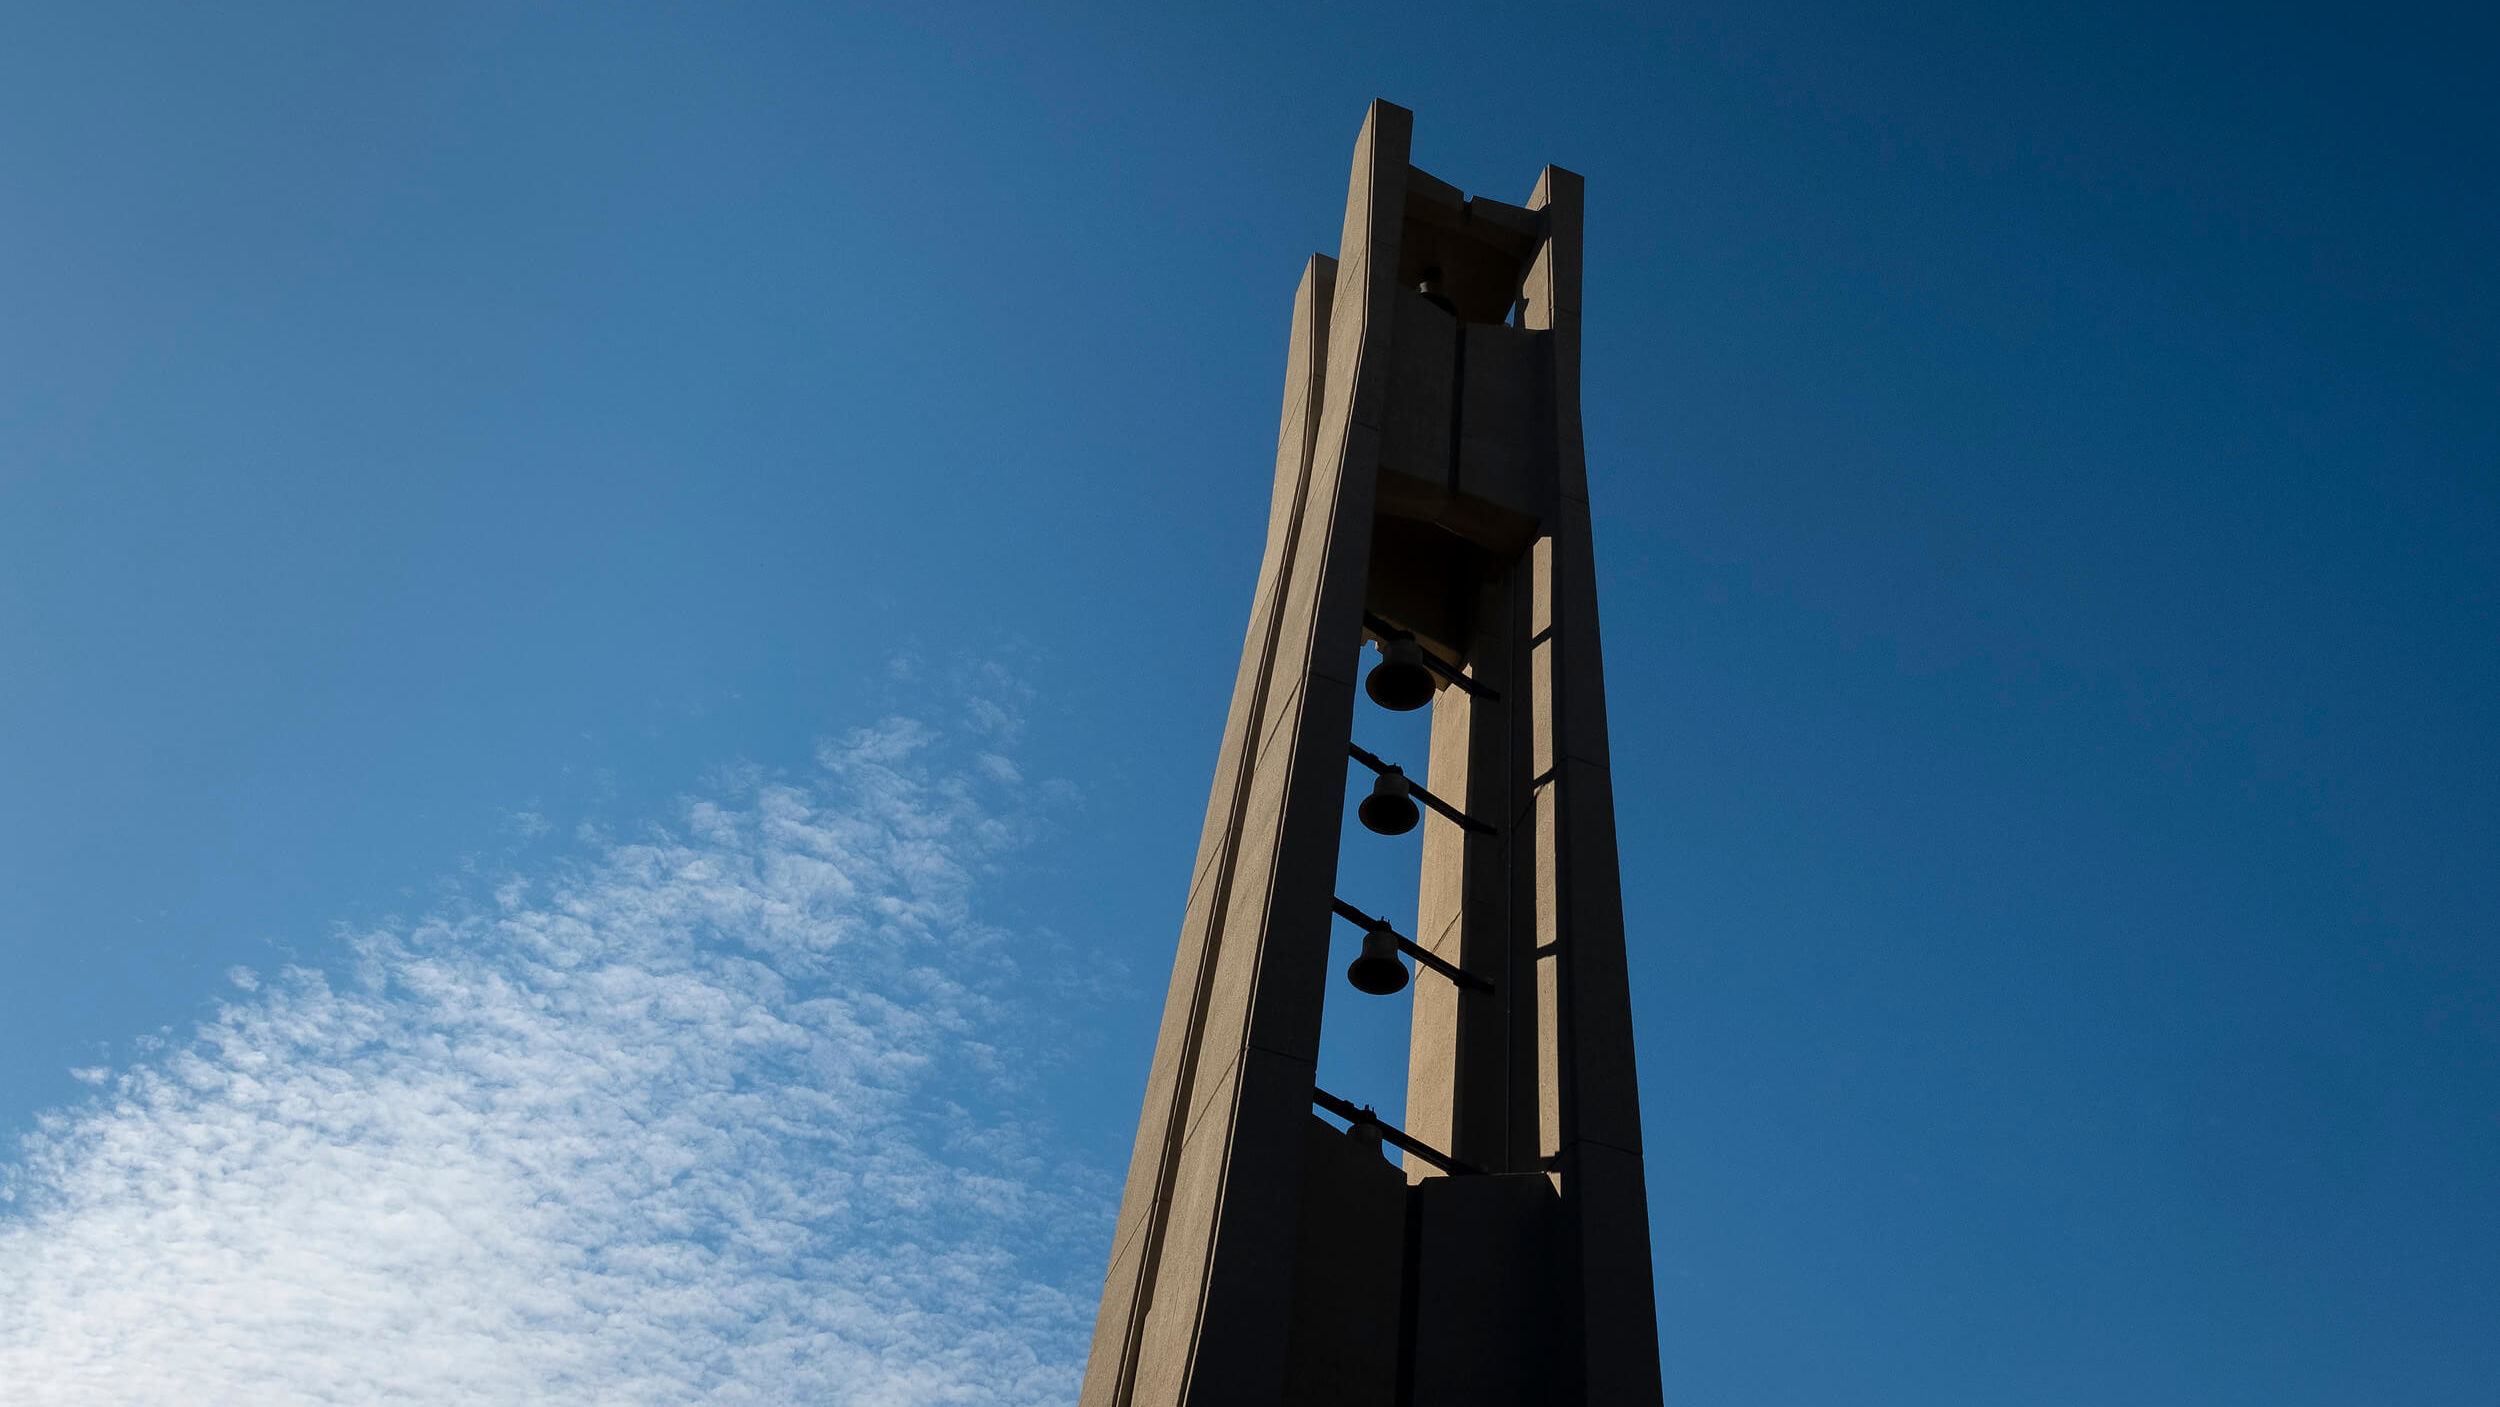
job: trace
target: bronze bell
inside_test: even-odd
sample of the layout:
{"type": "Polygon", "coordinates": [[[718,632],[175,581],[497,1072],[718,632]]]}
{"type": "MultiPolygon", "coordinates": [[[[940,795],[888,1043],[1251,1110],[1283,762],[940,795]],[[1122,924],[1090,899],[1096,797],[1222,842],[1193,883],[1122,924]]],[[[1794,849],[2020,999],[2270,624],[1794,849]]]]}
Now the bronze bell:
{"type": "Polygon", "coordinates": [[[1373,995],[1390,995],[1402,990],[1409,982],[1409,973],[1399,954],[1397,933],[1384,923],[1366,930],[1360,953],[1346,969],[1347,980],[1358,990],[1373,995]]]}
{"type": "Polygon", "coordinates": [[[1417,290],[1426,300],[1445,312],[1456,315],[1455,303],[1446,294],[1442,269],[1437,266],[1422,269],[1417,290]]]}
{"type": "Polygon", "coordinates": [[[1382,1127],[1375,1117],[1370,1117],[1370,1110],[1366,1108],[1364,1117],[1350,1122],[1346,1131],[1348,1138],[1356,1142],[1360,1150],[1387,1160],[1383,1145],[1382,1127]]]}
{"type": "Polygon", "coordinates": [[[1392,711],[1413,711],[1431,702],[1437,684],[1424,664],[1422,648],[1413,638],[1401,636],[1379,640],[1381,660],[1368,674],[1365,681],[1366,694],[1377,704],[1392,711]]]}
{"type": "Polygon", "coordinates": [[[1367,829],[1382,835],[1400,835],[1412,830],[1420,821],[1420,809],[1412,798],[1410,784],[1402,770],[1392,767],[1377,776],[1371,795],[1358,804],[1358,818],[1367,829]]]}

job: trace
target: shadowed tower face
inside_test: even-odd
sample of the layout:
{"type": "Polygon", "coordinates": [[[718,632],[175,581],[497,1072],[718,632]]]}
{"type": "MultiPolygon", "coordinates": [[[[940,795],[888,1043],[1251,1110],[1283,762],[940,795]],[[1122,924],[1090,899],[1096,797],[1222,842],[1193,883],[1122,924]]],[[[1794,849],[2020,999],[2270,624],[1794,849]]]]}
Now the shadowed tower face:
{"type": "Polygon", "coordinates": [[[1339,258],[1312,257],[1295,297],[1269,531],[1083,1387],[1084,1407],[1196,1404],[1639,1404],[1661,1395],[1579,400],[1582,180],[1549,166],[1524,207],[1473,198],[1409,165],[1411,113],[1375,102],[1357,141],[1339,258]],[[1366,929],[1340,1000],[1414,1002],[1405,1129],[1390,1128],[1314,1085],[1332,925],[1366,929]],[[1373,778],[1364,824],[1423,832],[1415,933],[1402,934],[1334,888],[1348,768],[1373,778]],[[1431,708],[1429,761],[1374,756],[1354,735],[1358,688],[1387,708],[1431,708]]]}

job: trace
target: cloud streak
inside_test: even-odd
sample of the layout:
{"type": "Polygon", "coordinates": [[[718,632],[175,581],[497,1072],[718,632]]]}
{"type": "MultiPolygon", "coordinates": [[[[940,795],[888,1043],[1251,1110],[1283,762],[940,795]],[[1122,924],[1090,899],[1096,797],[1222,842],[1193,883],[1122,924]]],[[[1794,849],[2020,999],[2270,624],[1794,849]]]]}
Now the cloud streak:
{"type": "Polygon", "coordinates": [[[46,1120],[0,1185],[0,1375],[12,1402],[49,1404],[184,1402],[1023,1403],[1073,1398],[1110,1190],[1098,1171],[1054,1164],[1047,1135],[1018,1114],[1050,1031],[1016,991],[1015,945],[976,916],[976,878],[1020,842],[1032,813],[1015,764],[895,720],[826,747],[812,788],[746,777],[686,809],[679,828],[501,888],[490,903],[360,939],[352,972],[238,973],[237,993],[189,1044],[112,1075],[93,1103],[46,1120]]]}

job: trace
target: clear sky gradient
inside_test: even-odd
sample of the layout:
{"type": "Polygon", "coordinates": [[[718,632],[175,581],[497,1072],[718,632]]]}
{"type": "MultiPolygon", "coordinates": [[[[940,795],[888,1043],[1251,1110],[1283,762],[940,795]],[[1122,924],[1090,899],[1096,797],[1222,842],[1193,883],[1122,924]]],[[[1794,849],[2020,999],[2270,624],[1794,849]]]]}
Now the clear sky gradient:
{"type": "MultiPolygon", "coordinates": [[[[545,1265],[485,1271],[414,1230],[389,1284],[458,1283],[529,1313],[440,1329],[503,1347],[507,1378],[410,1380],[419,1394],[775,1401],[775,1384],[898,1400],[1064,1400],[1081,1355],[1260,547],[1293,280],[1337,236],[1352,138],[1374,96],[1416,111],[1416,163],[1469,191],[1521,201],[1546,161],[1588,177],[1586,406],[1668,1394],[1685,1404],[2488,1404],[2500,1375],[2500,870],[2500,31],[2474,7],[1256,6],[132,7],[27,7],[0,43],[0,798],[0,1289],[0,1367],[78,1403],[183,1393],[63,1356],[114,1277],[181,1298],[236,1261],[175,1256],[149,1219],[207,1197],[272,1263],[381,1274],[345,1196],[386,1169],[489,1247],[531,1206],[545,1265]],[[596,1311],[665,1283],[709,1298],[620,1351],[596,1311]],[[541,1156],[551,1118],[590,1147],[650,1153],[633,1177],[541,1156]],[[148,1170],[216,1129],[245,1149],[166,1191],[148,1170]],[[934,1248],[934,1269],[871,1294],[867,1267],[934,1248]]],[[[1328,1078],[1394,1110],[1399,1020],[1332,992],[1328,1078]]],[[[1346,882],[1411,912],[1410,851],[1354,832],[1346,882]]],[[[334,1352],[335,1293],[291,1311],[298,1364],[334,1352]]],[[[202,1373],[262,1371],[132,1326],[202,1373]]],[[[217,1303],[279,1304],[267,1278],[217,1303]]]]}

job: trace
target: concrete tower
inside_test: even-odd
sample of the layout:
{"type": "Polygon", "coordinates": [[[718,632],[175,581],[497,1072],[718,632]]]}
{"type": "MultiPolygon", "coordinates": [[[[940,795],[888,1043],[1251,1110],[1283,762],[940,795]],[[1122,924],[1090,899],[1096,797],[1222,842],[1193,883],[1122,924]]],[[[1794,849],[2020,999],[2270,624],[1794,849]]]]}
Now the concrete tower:
{"type": "Polygon", "coordinates": [[[1656,1403],[1660,1380],[1579,398],[1582,179],[1548,166],[1524,207],[1474,197],[1409,165],[1411,113],[1378,101],[1357,140],[1339,258],[1312,257],[1295,298],[1269,531],[1083,1387],[1084,1407],[1656,1403]],[[1413,1030],[1404,1130],[1389,1127],[1314,1085],[1333,923],[1365,928],[1367,989],[1412,984],[1413,1030]],[[1411,936],[1334,889],[1350,763],[1376,788],[1389,825],[1422,802],[1422,874],[1411,936]],[[1432,708],[1429,770],[1418,785],[1358,744],[1355,696],[1367,685],[1384,705],[1432,708]]]}

